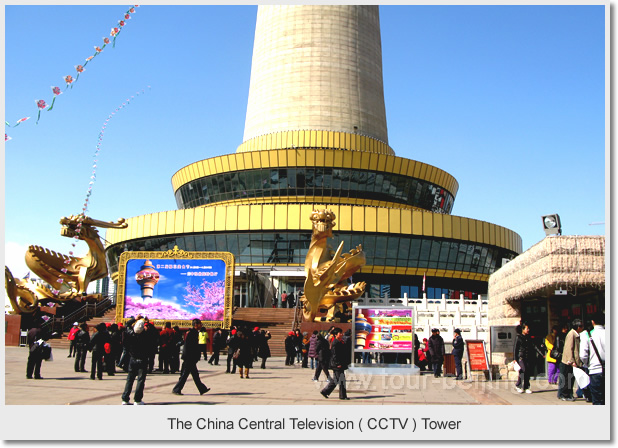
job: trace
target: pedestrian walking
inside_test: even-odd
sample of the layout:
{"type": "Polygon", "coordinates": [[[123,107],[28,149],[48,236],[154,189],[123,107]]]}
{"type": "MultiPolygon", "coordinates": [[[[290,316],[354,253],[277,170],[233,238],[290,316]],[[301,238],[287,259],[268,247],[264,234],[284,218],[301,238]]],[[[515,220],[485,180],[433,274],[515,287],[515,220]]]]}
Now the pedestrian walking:
{"type": "Polygon", "coordinates": [[[552,328],[550,333],[546,336],[544,341],[546,348],[547,373],[548,383],[552,385],[558,383],[559,369],[559,365],[561,357],[561,340],[558,336],[559,328],[556,324],[552,328]]]}
{"type": "Polygon", "coordinates": [[[29,353],[27,363],[27,367],[26,378],[31,379],[43,379],[41,375],[41,366],[43,359],[43,354],[42,345],[38,342],[43,339],[44,332],[38,324],[36,324],[27,332],[27,340],[29,348],[29,353]]]}
{"type": "Polygon", "coordinates": [[[265,369],[266,361],[271,355],[268,340],[272,339],[269,331],[262,330],[261,332],[260,345],[258,349],[258,355],[262,360],[261,365],[261,369],[265,369]]]}
{"type": "Polygon", "coordinates": [[[219,365],[220,352],[222,348],[222,332],[220,328],[218,328],[213,336],[212,349],[212,354],[210,360],[207,362],[212,365],[219,365]]]}
{"type": "Polygon", "coordinates": [[[316,346],[317,360],[316,365],[316,369],[314,374],[313,381],[318,382],[321,372],[323,371],[328,381],[330,381],[330,376],[329,372],[330,360],[331,356],[330,345],[327,339],[322,335],[318,333],[316,346]]]}
{"type": "Polygon", "coordinates": [[[559,376],[558,381],[558,398],[564,401],[575,401],[573,394],[574,378],[573,367],[581,367],[582,365],[579,354],[580,337],[579,335],[584,329],[582,321],[579,318],[572,321],[572,328],[566,335],[561,359],[559,376]]]}
{"type": "Polygon", "coordinates": [[[580,358],[583,365],[587,366],[590,380],[589,389],[593,405],[605,405],[605,329],[604,325],[605,321],[604,315],[600,314],[591,319],[593,327],[592,331],[588,332],[588,337],[585,344],[582,342],[580,348],[580,358]]]}
{"type": "Polygon", "coordinates": [[[229,373],[233,374],[236,373],[236,361],[233,357],[235,352],[238,347],[238,342],[239,338],[237,336],[237,329],[233,328],[231,331],[229,336],[227,340],[228,351],[227,362],[227,368],[225,373],[229,373]]]}
{"type": "Polygon", "coordinates": [[[339,400],[348,400],[346,386],[345,370],[347,369],[350,359],[349,343],[346,343],[343,338],[343,332],[341,328],[335,328],[333,331],[333,339],[331,343],[331,357],[330,366],[333,371],[333,375],[324,389],[320,392],[326,399],[338,385],[339,388],[339,400]]]}
{"type": "Polygon", "coordinates": [[[441,377],[442,373],[442,367],[444,359],[445,351],[445,346],[443,338],[441,337],[438,329],[434,328],[432,331],[432,336],[430,337],[428,342],[429,352],[431,356],[431,361],[433,366],[434,376],[435,378],[441,377]]]}
{"type": "Polygon", "coordinates": [[[197,364],[200,358],[199,336],[199,332],[202,327],[202,322],[198,319],[193,319],[192,324],[193,325],[192,329],[187,332],[185,339],[185,345],[182,357],[183,361],[180,377],[177,383],[171,392],[176,395],[182,395],[182,390],[190,374],[201,396],[211,390],[201,381],[197,367],[197,364]]]}
{"type": "Polygon", "coordinates": [[[521,323],[521,331],[517,336],[515,341],[514,352],[515,360],[518,364],[520,368],[519,375],[515,388],[518,393],[532,393],[530,386],[530,378],[535,355],[533,351],[532,343],[529,336],[530,329],[528,323],[521,323]]]}

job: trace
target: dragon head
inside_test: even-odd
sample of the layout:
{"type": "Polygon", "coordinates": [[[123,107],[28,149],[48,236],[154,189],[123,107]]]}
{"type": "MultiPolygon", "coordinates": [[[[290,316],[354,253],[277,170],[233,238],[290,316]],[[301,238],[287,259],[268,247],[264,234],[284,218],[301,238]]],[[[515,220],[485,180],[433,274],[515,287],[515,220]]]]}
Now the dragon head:
{"type": "Polygon", "coordinates": [[[313,210],[310,216],[310,220],[312,221],[313,233],[314,236],[327,237],[332,237],[332,230],[335,226],[335,221],[336,217],[333,211],[329,209],[324,209],[320,210],[313,210]]]}
{"type": "Polygon", "coordinates": [[[95,227],[108,228],[126,228],[128,225],[122,217],[116,223],[112,222],[106,222],[97,220],[81,215],[72,215],[70,216],[61,218],[60,223],[62,226],[61,235],[66,237],[73,238],[77,235],[80,235],[80,239],[84,239],[82,236],[92,232],[98,235],[95,227]]]}

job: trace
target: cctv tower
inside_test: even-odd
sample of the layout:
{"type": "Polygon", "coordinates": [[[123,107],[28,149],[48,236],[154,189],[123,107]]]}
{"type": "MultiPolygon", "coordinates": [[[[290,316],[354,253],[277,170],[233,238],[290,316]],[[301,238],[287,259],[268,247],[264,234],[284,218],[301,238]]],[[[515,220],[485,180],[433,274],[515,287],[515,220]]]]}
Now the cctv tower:
{"type": "Polygon", "coordinates": [[[489,275],[501,266],[504,259],[511,259],[521,252],[521,238],[516,233],[498,225],[450,214],[459,185],[454,177],[439,168],[395,155],[388,143],[382,72],[382,57],[378,6],[271,5],[258,7],[253,56],[244,134],[235,152],[198,161],[180,169],[171,178],[178,209],[130,218],[128,229],[110,229],[106,233],[108,262],[113,273],[117,268],[119,256],[124,250],[169,250],[175,246],[188,251],[229,251],[235,255],[235,306],[269,306],[277,292],[301,290],[304,282],[304,264],[311,237],[310,211],[330,207],[336,215],[333,248],[343,241],[351,247],[362,244],[368,261],[354,276],[354,282],[366,281],[369,296],[420,297],[425,275],[428,298],[472,299],[486,293],[489,275]]]}

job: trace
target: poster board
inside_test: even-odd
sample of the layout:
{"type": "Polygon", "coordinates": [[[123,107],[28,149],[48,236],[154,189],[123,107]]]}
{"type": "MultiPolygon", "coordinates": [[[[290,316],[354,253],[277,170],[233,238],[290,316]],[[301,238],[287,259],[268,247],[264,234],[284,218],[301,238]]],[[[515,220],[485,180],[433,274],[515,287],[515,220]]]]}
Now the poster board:
{"type": "Polygon", "coordinates": [[[466,351],[468,359],[469,371],[489,371],[490,377],[491,380],[491,371],[489,364],[487,353],[484,340],[465,340],[467,349],[466,351]]]}
{"type": "Polygon", "coordinates": [[[353,308],[353,337],[355,342],[354,347],[354,352],[379,352],[412,353],[414,346],[414,307],[380,306],[360,306],[353,308]]]}
{"type": "Polygon", "coordinates": [[[191,321],[195,318],[200,319],[206,328],[230,328],[232,319],[232,306],[234,263],[233,253],[225,252],[191,252],[179,250],[177,246],[173,250],[163,251],[128,251],[122,253],[119,260],[116,322],[126,322],[133,316],[142,315],[158,326],[162,325],[166,322],[183,327],[191,326],[191,321]]]}

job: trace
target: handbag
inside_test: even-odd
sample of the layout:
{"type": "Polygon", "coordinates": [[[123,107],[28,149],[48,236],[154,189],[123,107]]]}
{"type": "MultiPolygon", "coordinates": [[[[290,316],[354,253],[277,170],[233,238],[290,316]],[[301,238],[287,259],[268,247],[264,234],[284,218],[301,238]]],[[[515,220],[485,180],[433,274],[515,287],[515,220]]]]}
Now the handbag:
{"type": "Polygon", "coordinates": [[[234,360],[237,360],[240,356],[240,349],[236,349],[232,356],[234,360]]]}

